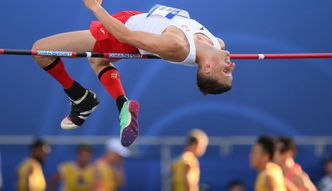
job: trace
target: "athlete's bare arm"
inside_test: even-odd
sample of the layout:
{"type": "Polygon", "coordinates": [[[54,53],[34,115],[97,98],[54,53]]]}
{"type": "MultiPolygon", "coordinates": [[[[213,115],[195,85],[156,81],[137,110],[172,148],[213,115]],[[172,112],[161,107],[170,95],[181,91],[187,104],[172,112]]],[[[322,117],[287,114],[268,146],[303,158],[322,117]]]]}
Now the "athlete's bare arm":
{"type": "Polygon", "coordinates": [[[101,5],[101,0],[83,0],[87,8],[91,10],[108,31],[117,38],[120,42],[124,43],[129,44],[138,48],[157,54],[164,59],[172,61],[183,61],[188,53],[189,50],[187,50],[183,43],[185,43],[179,36],[173,33],[164,33],[160,35],[145,32],[137,31],[132,31],[128,29],[125,25],[116,19],[111,16],[101,5]]]}
{"type": "Polygon", "coordinates": [[[57,187],[57,186],[59,183],[61,179],[61,177],[59,173],[57,171],[51,178],[49,182],[48,181],[48,186],[47,186],[49,191],[55,191],[57,187]]]}
{"type": "Polygon", "coordinates": [[[183,177],[182,177],[184,182],[185,188],[186,190],[184,191],[191,191],[191,185],[189,177],[188,179],[188,174],[190,170],[190,166],[191,165],[187,164],[185,166],[183,177]]]}
{"type": "Polygon", "coordinates": [[[125,186],[126,182],[125,178],[125,174],[124,170],[122,166],[118,166],[113,169],[114,170],[116,182],[119,188],[123,188],[121,187],[125,186]]]}
{"type": "Polygon", "coordinates": [[[299,191],[299,188],[292,182],[288,179],[286,178],[284,178],[286,187],[288,191],[299,191]]]}
{"type": "Polygon", "coordinates": [[[302,176],[306,186],[307,187],[309,191],[317,191],[317,189],[315,185],[311,180],[308,174],[304,172],[302,172],[302,176]]]}
{"type": "Polygon", "coordinates": [[[305,191],[317,191],[317,190],[315,186],[311,181],[309,177],[306,173],[302,172],[303,173],[295,174],[293,180],[294,178],[294,183],[300,188],[305,191]]]}

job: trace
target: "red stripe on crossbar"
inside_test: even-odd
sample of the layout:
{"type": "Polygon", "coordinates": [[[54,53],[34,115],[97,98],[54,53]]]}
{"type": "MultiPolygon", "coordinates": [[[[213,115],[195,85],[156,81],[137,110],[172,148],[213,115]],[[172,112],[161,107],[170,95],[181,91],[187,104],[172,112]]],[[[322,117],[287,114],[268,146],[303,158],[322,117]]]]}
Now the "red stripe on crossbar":
{"type": "Polygon", "coordinates": [[[330,53],[297,53],[293,54],[265,54],[265,58],[268,59],[281,59],[279,58],[286,59],[298,59],[315,58],[332,58],[332,54],[330,53]]]}
{"type": "MultiPolygon", "coordinates": [[[[264,59],[300,59],[319,58],[332,58],[332,53],[296,53],[292,54],[261,54],[264,55],[264,59]]],[[[259,59],[259,54],[232,54],[230,55],[231,59],[259,59]]]]}
{"type": "Polygon", "coordinates": [[[4,49],[0,49],[0,54],[4,54],[5,50],[4,49]]]}
{"type": "Polygon", "coordinates": [[[38,52],[36,51],[31,51],[31,55],[38,55],[38,52]]]}
{"type": "Polygon", "coordinates": [[[257,59],[259,58],[258,54],[231,54],[230,57],[232,59],[257,59]]]}

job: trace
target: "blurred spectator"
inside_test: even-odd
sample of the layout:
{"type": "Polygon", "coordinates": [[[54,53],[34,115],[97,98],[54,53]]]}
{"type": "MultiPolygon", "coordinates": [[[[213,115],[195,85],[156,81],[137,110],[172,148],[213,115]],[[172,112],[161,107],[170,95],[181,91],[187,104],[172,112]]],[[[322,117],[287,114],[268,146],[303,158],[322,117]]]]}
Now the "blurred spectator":
{"type": "Polygon", "coordinates": [[[280,167],[276,164],[272,162],[275,149],[275,143],[273,138],[266,136],[262,136],[257,139],[256,144],[252,148],[250,156],[250,162],[251,166],[257,170],[259,174],[256,179],[255,191],[286,191],[286,187],[282,171],[280,167]]]}
{"type": "Polygon", "coordinates": [[[30,156],[26,159],[19,165],[17,173],[18,177],[17,186],[18,191],[45,191],[46,189],[46,183],[44,175],[42,168],[42,165],[46,159],[47,155],[49,154],[51,149],[50,148],[49,144],[44,141],[40,139],[35,139],[31,145],[31,147],[30,156]]]}
{"type": "Polygon", "coordinates": [[[301,166],[297,163],[296,164],[294,160],[296,152],[296,145],[294,141],[290,138],[286,137],[279,137],[276,141],[276,146],[275,155],[274,157],[275,161],[282,169],[285,180],[286,186],[289,191],[317,191],[316,187],[315,186],[310,179],[306,172],[303,171],[301,166]]]}
{"type": "Polygon", "coordinates": [[[2,163],[1,152],[0,154],[0,191],[3,191],[4,186],[3,185],[2,172],[2,163]]]}
{"type": "Polygon", "coordinates": [[[319,191],[332,191],[332,155],[326,160],[325,165],[325,167],[326,175],[320,180],[318,185],[319,191]]]}
{"type": "Polygon", "coordinates": [[[172,167],[172,191],[199,191],[200,168],[199,164],[198,157],[202,156],[205,152],[208,144],[208,137],[206,133],[199,129],[195,129],[190,132],[186,142],[185,148],[181,156],[173,162],[172,167]]]}
{"type": "Polygon", "coordinates": [[[205,183],[201,183],[199,186],[199,191],[212,191],[213,189],[209,184],[205,183]]]}
{"type": "Polygon", "coordinates": [[[96,186],[94,190],[97,191],[115,191],[124,186],[125,182],[125,175],[123,161],[124,163],[124,158],[129,156],[131,152],[127,148],[122,146],[119,139],[111,139],[106,142],[106,151],[103,157],[96,161],[97,173],[97,182],[96,186]]]}
{"type": "Polygon", "coordinates": [[[228,185],[228,187],[227,190],[230,191],[244,191],[246,190],[245,187],[244,183],[242,181],[236,180],[231,181],[228,185]]]}
{"type": "Polygon", "coordinates": [[[60,182],[62,186],[61,191],[89,191],[93,190],[93,188],[95,181],[96,170],[94,165],[91,163],[93,155],[93,151],[91,146],[86,144],[82,144],[77,146],[77,157],[76,161],[70,161],[59,164],[58,171],[52,177],[49,183],[48,187],[50,191],[54,191],[57,190],[57,187],[60,182]]]}

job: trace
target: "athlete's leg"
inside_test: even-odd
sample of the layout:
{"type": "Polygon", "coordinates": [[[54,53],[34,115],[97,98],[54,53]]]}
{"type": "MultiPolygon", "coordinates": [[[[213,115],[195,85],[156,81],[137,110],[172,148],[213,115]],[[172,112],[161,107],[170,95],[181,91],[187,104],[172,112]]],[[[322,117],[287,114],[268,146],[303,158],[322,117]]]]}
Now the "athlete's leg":
{"type": "MultiPolygon", "coordinates": [[[[83,30],[81,31],[77,31],[58,34],[41,39],[35,42],[32,48],[34,50],[49,50],[74,51],[92,51],[96,40],[91,34],[89,30],[83,30]]],[[[55,57],[35,56],[34,58],[39,65],[44,68],[54,61],[56,59],[55,57]]]]}
{"type": "Polygon", "coordinates": [[[125,93],[123,89],[119,73],[116,68],[112,65],[108,59],[95,58],[91,58],[89,61],[92,68],[107,91],[112,97],[116,102],[118,109],[120,113],[120,137],[122,145],[127,146],[131,145],[134,141],[138,135],[138,120],[139,104],[134,100],[129,100],[125,97],[125,93]]]}
{"type": "MultiPolygon", "coordinates": [[[[99,102],[96,96],[93,92],[87,90],[78,83],[73,80],[67,72],[61,59],[60,58],[43,56],[34,56],[34,60],[49,74],[55,78],[63,87],[66,93],[72,102],[72,110],[70,114],[63,120],[61,124],[62,128],[76,128],[83,124],[88,115],[92,113],[99,103],[99,102]]],[[[73,51],[92,51],[95,41],[89,30],[71,32],[59,34],[44,38],[35,42],[32,48],[34,50],[50,50],[73,51]]]]}
{"type": "MultiPolygon", "coordinates": [[[[110,64],[110,60],[100,59],[90,59],[91,66],[94,70],[105,88],[108,92],[113,98],[116,102],[120,113],[120,134],[121,142],[123,146],[128,146],[132,144],[138,135],[138,119],[139,105],[137,101],[131,100],[127,100],[120,80],[120,76],[118,72],[114,66],[110,64]]],[[[139,53],[138,49],[134,47],[120,42],[111,34],[104,31],[108,31],[104,27],[100,22],[92,22],[90,28],[91,33],[97,40],[92,51],[96,52],[111,53],[109,52],[128,53],[139,53]]],[[[112,15],[120,21],[124,23],[132,16],[137,12],[127,11],[112,15]]]]}
{"type": "Polygon", "coordinates": [[[119,72],[117,70],[112,63],[111,63],[109,59],[95,58],[91,58],[89,59],[90,65],[107,91],[117,103],[118,110],[120,111],[125,101],[127,101],[123,87],[121,81],[119,72]]]}
{"type": "MultiPolygon", "coordinates": [[[[51,50],[74,51],[92,51],[95,41],[89,30],[80,31],[64,33],[55,35],[41,39],[34,43],[32,50],[51,50]]],[[[47,72],[57,80],[64,88],[69,97],[73,100],[77,100],[83,96],[86,90],[78,84],[74,82],[67,72],[61,59],[56,57],[38,56],[34,56],[34,60],[47,72]],[[70,88],[73,87],[74,89],[70,88]]]]}

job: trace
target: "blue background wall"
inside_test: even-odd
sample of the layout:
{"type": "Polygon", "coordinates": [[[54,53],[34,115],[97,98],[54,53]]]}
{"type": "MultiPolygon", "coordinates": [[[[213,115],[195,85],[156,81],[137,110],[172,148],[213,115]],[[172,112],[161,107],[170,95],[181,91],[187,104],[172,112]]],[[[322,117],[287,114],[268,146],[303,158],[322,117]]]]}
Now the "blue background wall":
{"type": "MultiPolygon", "coordinates": [[[[190,128],[198,127],[206,130],[209,135],[219,136],[238,135],[282,134],[291,136],[300,135],[332,135],[331,125],[332,107],[331,96],[332,60],[237,61],[233,90],[225,95],[213,96],[202,96],[195,85],[196,69],[168,64],[160,61],[141,60],[123,61],[117,63],[128,97],[137,99],[141,104],[141,136],[185,135],[190,128]]],[[[130,9],[146,11],[156,3],[187,9],[193,18],[199,21],[226,42],[227,49],[234,53],[332,52],[332,36],[331,11],[332,1],[286,0],[273,1],[253,0],[249,1],[245,0],[219,1],[212,0],[196,1],[150,1],[115,1],[104,1],[104,5],[111,13],[130,9]]],[[[100,84],[85,59],[64,59],[68,70],[75,79],[96,92],[100,97],[102,104],[96,112],[83,127],[75,131],[65,132],[59,128],[59,123],[69,110],[68,102],[59,85],[37,66],[30,57],[16,56],[1,56],[0,85],[1,94],[0,107],[2,112],[0,118],[0,135],[118,135],[118,117],[117,110],[113,101],[100,84]]],[[[56,1],[23,1],[0,1],[0,48],[29,49],[36,40],[43,37],[62,32],[87,29],[94,17],[79,0],[73,1],[60,0],[56,1]]],[[[252,184],[254,173],[249,169],[246,158],[250,148],[239,148],[239,153],[221,159],[210,152],[202,160],[203,173],[202,180],[214,185],[215,190],[220,189],[231,175],[243,174],[248,184],[252,184]]],[[[13,189],[14,174],[13,169],[27,152],[26,147],[2,146],[5,182],[9,191],[13,189]],[[23,150],[18,155],[17,149],[23,150]]],[[[149,168],[149,177],[159,177],[158,154],[152,159],[130,159],[126,165],[140,169],[136,164],[141,164],[143,169],[149,168]]],[[[159,190],[161,181],[148,177],[145,181],[134,179],[140,173],[136,171],[128,175],[133,179],[127,190],[131,190],[130,185],[136,185],[144,190],[159,190]]],[[[312,148],[303,148],[303,154],[300,158],[317,179],[321,171],[318,158],[317,165],[311,164],[307,154],[312,155],[312,148]]],[[[50,164],[70,157],[59,154],[64,151],[70,151],[71,147],[61,148],[55,147],[50,164]]],[[[45,172],[48,174],[55,169],[51,167],[45,172]]],[[[156,154],[159,148],[155,148],[156,154]]]]}

